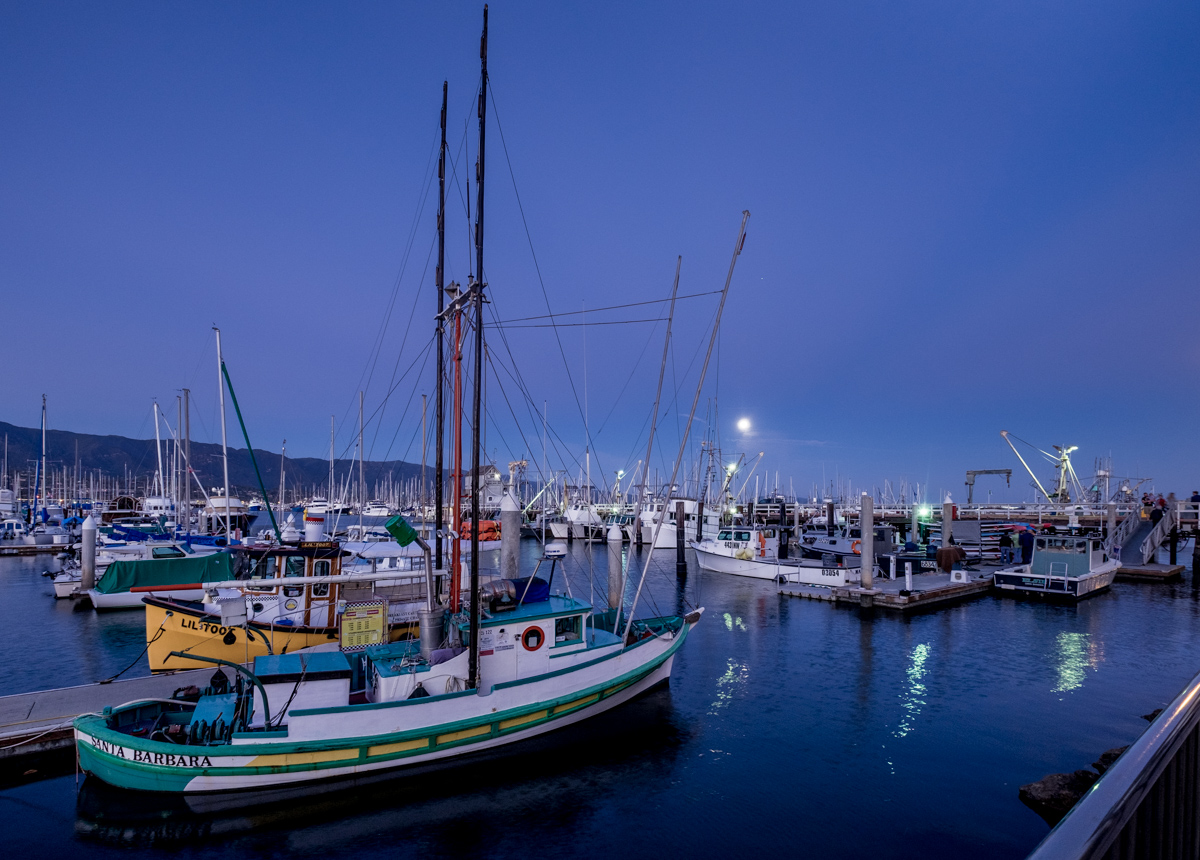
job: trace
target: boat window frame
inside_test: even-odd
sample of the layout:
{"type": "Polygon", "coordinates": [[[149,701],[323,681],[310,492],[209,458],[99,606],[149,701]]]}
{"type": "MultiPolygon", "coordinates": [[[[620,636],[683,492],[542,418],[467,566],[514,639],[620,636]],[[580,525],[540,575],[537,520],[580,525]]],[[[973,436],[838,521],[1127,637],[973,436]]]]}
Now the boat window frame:
{"type": "Polygon", "coordinates": [[[554,619],[554,647],[572,645],[583,641],[583,614],[573,614],[566,616],[559,616],[554,619]]]}

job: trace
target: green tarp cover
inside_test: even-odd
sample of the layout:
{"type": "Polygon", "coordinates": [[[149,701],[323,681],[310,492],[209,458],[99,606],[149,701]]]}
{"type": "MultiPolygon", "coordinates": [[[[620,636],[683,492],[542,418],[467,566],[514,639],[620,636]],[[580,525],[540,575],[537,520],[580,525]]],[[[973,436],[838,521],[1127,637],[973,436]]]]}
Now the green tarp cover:
{"type": "Polygon", "coordinates": [[[219,552],[208,555],[184,558],[154,559],[130,561],[118,561],[111,563],[97,584],[96,589],[99,593],[108,594],[126,592],[135,587],[227,581],[235,579],[229,553],[219,552]]]}

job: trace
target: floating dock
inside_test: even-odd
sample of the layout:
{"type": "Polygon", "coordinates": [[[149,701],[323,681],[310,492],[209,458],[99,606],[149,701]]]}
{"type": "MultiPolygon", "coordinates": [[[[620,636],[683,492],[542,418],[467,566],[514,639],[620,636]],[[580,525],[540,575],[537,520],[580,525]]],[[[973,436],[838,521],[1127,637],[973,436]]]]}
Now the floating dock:
{"type": "Polygon", "coordinates": [[[989,573],[982,576],[977,571],[967,571],[969,582],[952,582],[949,574],[939,572],[913,575],[913,591],[904,595],[905,579],[875,578],[873,589],[865,589],[858,586],[842,586],[829,588],[809,585],[785,584],[780,587],[780,593],[791,596],[866,607],[870,606],[902,612],[921,610],[982,595],[990,590],[992,581],[989,573]]]}
{"type": "Polygon", "coordinates": [[[59,544],[28,545],[24,544],[11,544],[7,543],[0,544],[0,556],[27,556],[43,554],[54,554],[68,552],[72,549],[71,545],[59,544]]]}
{"type": "Polygon", "coordinates": [[[1181,576],[1186,569],[1184,565],[1174,564],[1149,563],[1143,564],[1127,564],[1123,562],[1116,575],[1116,580],[1135,581],[1161,581],[1181,576]]]}

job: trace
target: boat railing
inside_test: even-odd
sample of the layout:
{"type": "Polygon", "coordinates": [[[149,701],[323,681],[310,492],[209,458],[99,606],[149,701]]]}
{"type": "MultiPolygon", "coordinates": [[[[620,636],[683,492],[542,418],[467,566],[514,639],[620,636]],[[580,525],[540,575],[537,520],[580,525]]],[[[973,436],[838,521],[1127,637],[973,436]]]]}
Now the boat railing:
{"type": "Polygon", "coordinates": [[[1157,858],[1197,856],[1200,851],[1200,809],[1195,796],[1200,787],[1200,675],[1196,676],[1133,744],[1129,746],[1075,806],[1030,854],[1028,860],[1092,860],[1096,858],[1157,858]]]}

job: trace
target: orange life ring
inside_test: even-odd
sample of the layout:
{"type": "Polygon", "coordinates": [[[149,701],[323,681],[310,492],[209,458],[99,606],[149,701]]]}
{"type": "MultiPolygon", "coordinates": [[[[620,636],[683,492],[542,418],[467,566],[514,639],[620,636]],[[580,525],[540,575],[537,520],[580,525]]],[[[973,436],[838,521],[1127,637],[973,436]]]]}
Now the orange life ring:
{"type": "Polygon", "coordinates": [[[857,540],[852,542],[851,548],[853,553],[857,554],[861,554],[861,541],[857,540]]]}
{"type": "Polygon", "coordinates": [[[541,648],[545,641],[545,634],[541,627],[535,625],[528,628],[521,634],[521,642],[525,650],[532,652],[537,651],[541,648]]]}

